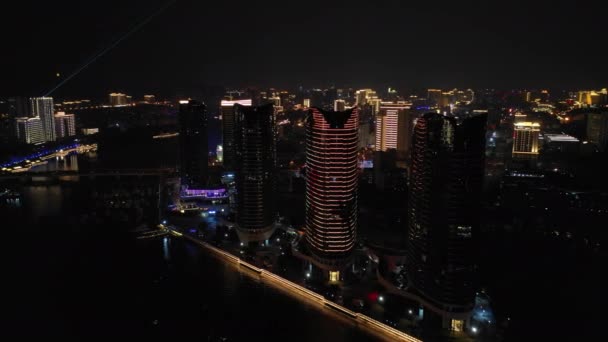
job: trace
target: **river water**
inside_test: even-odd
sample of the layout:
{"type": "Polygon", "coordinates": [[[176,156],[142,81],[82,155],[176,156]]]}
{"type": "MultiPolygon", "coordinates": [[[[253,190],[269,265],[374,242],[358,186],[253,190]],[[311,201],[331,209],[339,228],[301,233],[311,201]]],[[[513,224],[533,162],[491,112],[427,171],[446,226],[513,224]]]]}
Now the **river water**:
{"type": "MultiPolygon", "coordinates": [[[[84,340],[109,337],[164,338],[190,338],[194,341],[221,341],[368,341],[378,339],[328,309],[322,309],[262,283],[232,265],[227,264],[186,241],[168,236],[138,241],[129,233],[106,227],[89,228],[65,219],[63,214],[79,202],[78,184],[60,185],[27,185],[16,187],[21,195],[19,203],[0,207],[0,216],[3,221],[5,260],[9,261],[3,277],[5,296],[8,300],[8,319],[4,322],[9,334],[20,338],[39,337],[84,340]]],[[[91,156],[72,156],[37,167],[41,170],[76,168],[91,156]]]]}

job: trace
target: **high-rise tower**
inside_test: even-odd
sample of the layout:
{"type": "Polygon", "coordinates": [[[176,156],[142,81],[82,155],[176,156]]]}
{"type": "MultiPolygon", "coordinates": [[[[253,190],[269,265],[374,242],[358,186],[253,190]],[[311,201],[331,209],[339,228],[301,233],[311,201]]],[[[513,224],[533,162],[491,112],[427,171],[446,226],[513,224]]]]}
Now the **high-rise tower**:
{"type": "Polygon", "coordinates": [[[412,150],[412,165],[410,181],[410,196],[408,212],[408,259],[406,265],[408,277],[416,293],[424,298],[435,307],[450,315],[444,318],[444,327],[449,328],[451,320],[458,319],[460,325],[473,306],[475,291],[473,279],[474,259],[474,249],[472,237],[479,225],[480,200],[484,166],[486,114],[462,115],[458,118],[445,116],[428,112],[418,119],[414,131],[412,150]]]}
{"type": "Polygon", "coordinates": [[[272,233],[276,214],[276,130],[273,104],[270,103],[262,106],[244,106],[239,104],[235,104],[235,151],[238,162],[236,164],[237,214],[237,231],[242,241],[260,241],[268,239],[272,233]]]}
{"type": "Polygon", "coordinates": [[[223,163],[225,170],[234,171],[236,167],[235,133],[235,103],[244,106],[252,106],[252,99],[246,99],[244,100],[222,100],[220,107],[222,119],[222,135],[223,157],[223,163]]]}
{"type": "Polygon", "coordinates": [[[306,125],[306,239],[313,257],[319,267],[337,271],[351,253],[355,245],[357,222],[358,177],[357,154],[359,120],[358,109],[355,107],[343,112],[326,111],[316,108],[310,108],[306,125]]]}
{"type": "Polygon", "coordinates": [[[54,114],[54,106],[52,97],[39,97],[35,98],[30,98],[30,107],[32,112],[32,116],[40,118],[42,125],[44,137],[44,141],[56,141],[56,132],[54,114]]]}
{"type": "Polygon", "coordinates": [[[182,184],[191,187],[204,186],[207,182],[208,159],[207,120],[205,105],[195,100],[181,100],[179,106],[179,119],[180,133],[179,137],[180,153],[180,172],[182,179],[182,184]]]}

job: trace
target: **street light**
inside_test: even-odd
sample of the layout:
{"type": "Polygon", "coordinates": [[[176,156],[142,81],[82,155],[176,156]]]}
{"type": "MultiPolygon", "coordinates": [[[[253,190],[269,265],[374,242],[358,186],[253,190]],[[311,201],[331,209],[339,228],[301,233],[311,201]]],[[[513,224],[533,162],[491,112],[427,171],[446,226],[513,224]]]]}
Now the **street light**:
{"type": "Polygon", "coordinates": [[[471,329],[471,330],[473,333],[477,333],[477,327],[474,327],[474,325],[471,329]]]}
{"type": "Polygon", "coordinates": [[[381,302],[385,301],[384,300],[384,297],[383,296],[379,296],[378,300],[381,302]]]}
{"type": "Polygon", "coordinates": [[[310,273],[306,273],[306,277],[309,278],[310,278],[311,274],[310,276],[310,273]]]}

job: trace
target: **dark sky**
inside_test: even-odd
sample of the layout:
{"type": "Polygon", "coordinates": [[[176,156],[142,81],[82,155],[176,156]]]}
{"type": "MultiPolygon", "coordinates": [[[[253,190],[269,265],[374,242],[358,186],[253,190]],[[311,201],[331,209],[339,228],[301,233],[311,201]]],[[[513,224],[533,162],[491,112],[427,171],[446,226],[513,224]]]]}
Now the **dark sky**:
{"type": "MultiPolygon", "coordinates": [[[[176,89],[206,85],[292,87],[330,85],[360,87],[512,87],[586,88],[608,86],[608,70],[602,50],[606,40],[606,20],[601,1],[585,1],[582,6],[574,1],[386,1],[380,0],[354,1],[226,1],[178,0],[172,5],[56,91],[53,96],[69,98],[105,96],[109,91],[124,91],[135,95],[172,92],[176,89]]],[[[88,60],[91,55],[107,46],[160,8],[168,0],[124,1],[51,1],[37,2],[25,0],[4,8],[0,28],[3,36],[0,63],[4,76],[0,85],[0,96],[17,95],[42,95],[88,60]]]]}

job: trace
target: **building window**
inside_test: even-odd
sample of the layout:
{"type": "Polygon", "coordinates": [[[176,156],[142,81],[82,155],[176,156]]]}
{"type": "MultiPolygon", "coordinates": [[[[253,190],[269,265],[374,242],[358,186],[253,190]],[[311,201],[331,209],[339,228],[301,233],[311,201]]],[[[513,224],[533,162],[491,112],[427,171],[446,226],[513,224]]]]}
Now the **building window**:
{"type": "Polygon", "coordinates": [[[340,277],[340,272],[338,271],[330,271],[329,274],[329,278],[330,282],[338,282],[340,277]]]}

